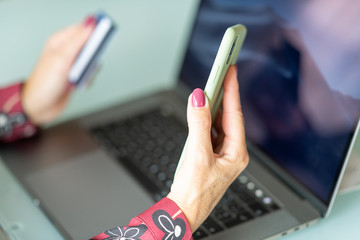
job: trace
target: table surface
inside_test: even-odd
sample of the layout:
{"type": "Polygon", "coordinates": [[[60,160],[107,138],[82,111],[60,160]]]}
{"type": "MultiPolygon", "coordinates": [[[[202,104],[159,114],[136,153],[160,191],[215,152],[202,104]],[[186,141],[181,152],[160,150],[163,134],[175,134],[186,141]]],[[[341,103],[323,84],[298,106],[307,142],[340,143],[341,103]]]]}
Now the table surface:
{"type": "MultiPolygon", "coordinates": [[[[147,93],[174,86],[176,73],[183,50],[185,40],[197,1],[190,0],[174,1],[163,0],[149,1],[142,1],[138,0],[124,1],[111,0],[105,1],[88,0],[86,6],[80,1],[52,1],[38,0],[22,2],[18,1],[0,1],[0,31],[3,35],[0,39],[0,46],[13,46],[8,48],[1,47],[0,66],[8,66],[2,69],[2,77],[0,81],[0,86],[25,77],[29,75],[46,39],[51,33],[83,18],[89,13],[102,9],[109,13],[119,25],[119,30],[103,57],[104,64],[94,83],[89,89],[77,91],[72,98],[64,114],[58,119],[57,123],[131,99],[147,93]],[[23,44],[23,39],[27,39],[27,44],[23,44]],[[99,93],[107,92],[99,98],[99,93]]],[[[33,239],[21,231],[24,227],[21,221],[28,222],[25,227],[34,230],[28,234],[35,234],[40,231],[46,233],[47,239],[61,239],[54,228],[47,220],[45,216],[35,206],[31,197],[22,189],[16,179],[6,169],[0,158],[0,224],[18,239],[33,239]],[[29,216],[37,216],[30,220],[29,216]]],[[[332,212],[329,217],[309,228],[284,237],[284,239],[359,239],[360,229],[356,226],[360,215],[360,191],[339,195],[336,199],[332,212]]]]}

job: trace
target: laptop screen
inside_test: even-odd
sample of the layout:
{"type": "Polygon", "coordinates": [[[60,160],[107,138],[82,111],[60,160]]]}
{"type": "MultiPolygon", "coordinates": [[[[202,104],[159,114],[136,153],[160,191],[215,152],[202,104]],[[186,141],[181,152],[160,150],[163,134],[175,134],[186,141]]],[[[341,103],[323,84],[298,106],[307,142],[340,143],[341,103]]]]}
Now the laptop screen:
{"type": "Polygon", "coordinates": [[[268,1],[208,0],[202,2],[198,14],[180,75],[180,79],[192,88],[204,87],[222,37],[227,27],[239,23],[244,24],[249,30],[237,63],[241,98],[246,130],[247,140],[254,144],[327,205],[329,202],[342,166],[359,117],[360,84],[357,69],[360,64],[360,28],[356,25],[360,19],[356,11],[360,4],[355,2],[345,5],[332,1],[268,1]],[[340,17],[346,13],[346,18],[340,17]]]}

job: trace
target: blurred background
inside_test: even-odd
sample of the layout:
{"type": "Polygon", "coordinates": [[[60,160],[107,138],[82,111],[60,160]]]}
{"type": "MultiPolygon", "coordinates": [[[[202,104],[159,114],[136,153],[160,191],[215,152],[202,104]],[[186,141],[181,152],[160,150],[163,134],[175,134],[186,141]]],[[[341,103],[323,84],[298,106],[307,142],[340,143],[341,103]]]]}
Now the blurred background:
{"type": "Polygon", "coordinates": [[[109,14],[118,25],[118,29],[111,40],[102,57],[100,70],[91,86],[87,89],[76,91],[65,111],[55,123],[61,122],[93,111],[161,89],[170,88],[175,82],[177,68],[182,55],[189,28],[193,19],[198,1],[190,0],[177,1],[173,0],[109,0],[103,1],[89,0],[85,1],[75,0],[56,1],[38,0],[25,1],[13,0],[0,0],[0,87],[13,82],[26,79],[34,67],[48,37],[57,31],[74,23],[81,22],[90,14],[102,10],[109,14]]]}

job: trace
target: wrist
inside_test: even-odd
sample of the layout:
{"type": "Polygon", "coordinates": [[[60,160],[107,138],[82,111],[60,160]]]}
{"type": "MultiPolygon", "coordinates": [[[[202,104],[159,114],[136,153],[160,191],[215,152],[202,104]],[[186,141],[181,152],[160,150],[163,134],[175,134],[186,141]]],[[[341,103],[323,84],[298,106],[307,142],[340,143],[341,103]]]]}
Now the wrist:
{"type": "Polygon", "coordinates": [[[21,90],[21,98],[23,110],[29,121],[36,125],[40,125],[40,121],[37,118],[39,115],[34,107],[37,105],[33,103],[31,96],[29,96],[27,87],[26,83],[24,83],[21,90]]]}
{"type": "Polygon", "coordinates": [[[169,199],[176,203],[181,210],[185,216],[187,220],[192,231],[193,232],[195,232],[199,226],[203,223],[210,213],[212,208],[207,203],[208,201],[199,195],[197,198],[197,194],[192,193],[188,195],[182,194],[184,193],[178,194],[179,193],[170,192],[167,196],[169,199]]]}

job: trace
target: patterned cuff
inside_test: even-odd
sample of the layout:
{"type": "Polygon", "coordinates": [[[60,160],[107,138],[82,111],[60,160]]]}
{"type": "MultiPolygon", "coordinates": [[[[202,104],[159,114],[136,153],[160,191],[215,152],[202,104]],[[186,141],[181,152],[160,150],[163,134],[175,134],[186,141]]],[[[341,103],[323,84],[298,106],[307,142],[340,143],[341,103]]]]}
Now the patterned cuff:
{"type": "Polygon", "coordinates": [[[146,224],[154,237],[154,239],[171,239],[175,240],[186,239],[184,240],[192,239],[192,232],[184,214],[179,208],[176,203],[171,200],[167,198],[164,198],[158,202],[141,214],[136,217],[146,224]]]}
{"type": "Polygon", "coordinates": [[[184,215],[177,205],[171,200],[167,198],[164,198],[136,217],[131,220],[128,226],[122,226],[111,229],[99,234],[91,239],[94,240],[117,240],[121,239],[132,240],[150,239],[159,240],[187,240],[192,239],[192,233],[189,225],[184,215]]]}
{"type": "Polygon", "coordinates": [[[18,83],[8,87],[0,89],[0,141],[5,142],[9,142],[14,141],[21,138],[27,138],[33,136],[37,131],[37,127],[29,121],[24,112],[21,102],[21,93],[22,83],[18,83]]]}

